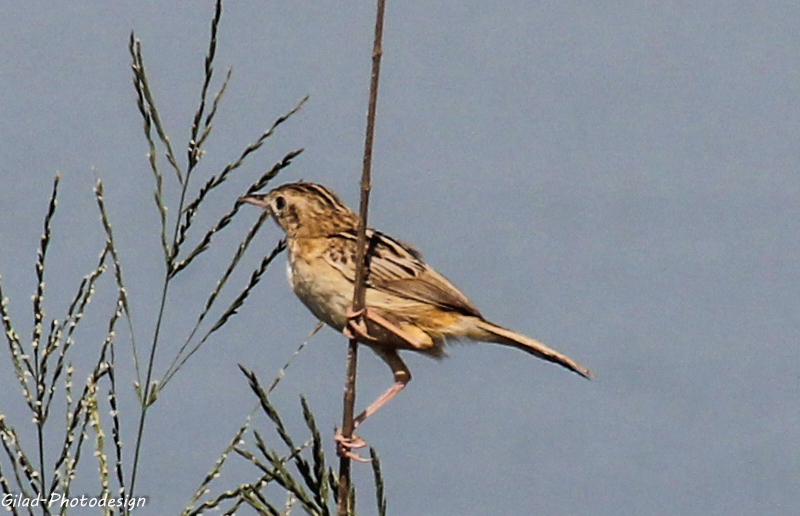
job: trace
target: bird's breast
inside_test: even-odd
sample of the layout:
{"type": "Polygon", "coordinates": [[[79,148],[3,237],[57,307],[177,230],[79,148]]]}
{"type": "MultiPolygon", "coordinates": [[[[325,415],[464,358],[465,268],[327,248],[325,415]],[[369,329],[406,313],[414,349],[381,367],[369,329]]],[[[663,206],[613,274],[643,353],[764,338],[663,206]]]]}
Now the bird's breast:
{"type": "Polygon", "coordinates": [[[346,322],[346,310],[352,304],[353,286],[340,272],[329,264],[320,254],[304,252],[290,252],[287,267],[287,277],[295,294],[317,318],[341,332],[346,322]]]}

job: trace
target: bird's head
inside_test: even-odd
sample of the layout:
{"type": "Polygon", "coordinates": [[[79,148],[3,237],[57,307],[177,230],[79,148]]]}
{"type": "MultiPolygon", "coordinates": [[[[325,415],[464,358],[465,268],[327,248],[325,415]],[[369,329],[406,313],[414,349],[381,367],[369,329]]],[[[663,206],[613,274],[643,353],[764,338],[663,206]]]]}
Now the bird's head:
{"type": "Polygon", "coordinates": [[[321,185],[308,182],[295,182],[280,186],[264,194],[258,193],[241,197],[240,201],[258,206],[268,210],[278,224],[286,233],[289,238],[302,237],[317,237],[331,235],[347,230],[354,230],[358,224],[358,216],[343,203],[332,191],[321,185]]]}

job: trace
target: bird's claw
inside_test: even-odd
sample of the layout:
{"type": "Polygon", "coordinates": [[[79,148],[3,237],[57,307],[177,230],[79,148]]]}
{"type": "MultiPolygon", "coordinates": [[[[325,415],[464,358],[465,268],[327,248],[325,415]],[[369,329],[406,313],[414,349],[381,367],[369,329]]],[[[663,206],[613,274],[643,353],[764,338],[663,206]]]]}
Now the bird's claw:
{"type": "Polygon", "coordinates": [[[354,449],[358,449],[366,447],[367,444],[365,440],[354,434],[349,437],[345,437],[340,430],[337,429],[334,438],[337,448],[337,455],[341,457],[344,456],[359,462],[369,462],[372,460],[363,457],[352,451],[354,449]]]}
{"type": "Polygon", "coordinates": [[[346,325],[342,331],[345,336],[350,339],[364,339],[368,341],[373,341],[376,339],[369,334],[364,318],[366,312],[366,307],[356,311],[351,308],[353,307],[348,307],[345,314],[347,319],[346,325]]]}

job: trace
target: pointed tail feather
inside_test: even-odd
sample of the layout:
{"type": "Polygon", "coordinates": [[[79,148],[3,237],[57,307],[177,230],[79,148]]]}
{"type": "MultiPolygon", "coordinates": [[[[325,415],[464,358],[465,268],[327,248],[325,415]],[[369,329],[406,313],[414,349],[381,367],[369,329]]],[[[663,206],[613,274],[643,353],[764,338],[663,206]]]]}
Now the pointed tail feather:
{"type": "Polygon", "coordinates": [[[486,332],[485,339],[487,341],[511,346],[531,354],[541,359],[558,364],[590,380],[595,375],[589,370],[568,357],[531,338],[499,326],[484,320],[479,320],[477,326],[482,330],[486,332]]]}

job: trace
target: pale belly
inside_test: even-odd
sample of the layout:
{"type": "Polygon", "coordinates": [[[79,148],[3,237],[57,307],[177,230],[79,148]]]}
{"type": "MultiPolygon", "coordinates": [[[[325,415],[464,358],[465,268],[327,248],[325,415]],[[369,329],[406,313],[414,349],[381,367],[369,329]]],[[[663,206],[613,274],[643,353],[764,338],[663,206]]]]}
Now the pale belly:
{"type": "MultiPolygon", "coordinates": [[[[347,323],[346,313],[352,305],[353,295],[353,284],[336,269],[325,264],[320,271],[320,267],[310,267],[307,260],[292,260],[290,255],[286,271],[289,283],[296,295],[319,320],[341,332],[347,323]]],[[[366,291],[366,305],[382,314],[406,332],[412,332],[415,342],[410,342],[383,326],[367,320],[367,330],[372,339],[368,341],[359,340],[372,348],[386,346],[395,349],[407,349],[421,352],[430,356],[441,357],[443,353],[444,337],[438,334],[433,337],[417,326],[419,315],[425,315],[427,307],[419,302],[398,297],[392,294],[371,288],[366,291]]]]}
{"type": "Polygon", "coordinates": [[[353,289],[352,284],[337,271],[331,268],[326,274],[319,274],[311,271],[307,263],[300,260],[288,260],[286,272],[289,283],[296,295],[318,319],[339,331],[343,329],[346,323],[346,311],[352,304],[353,289]]]}

